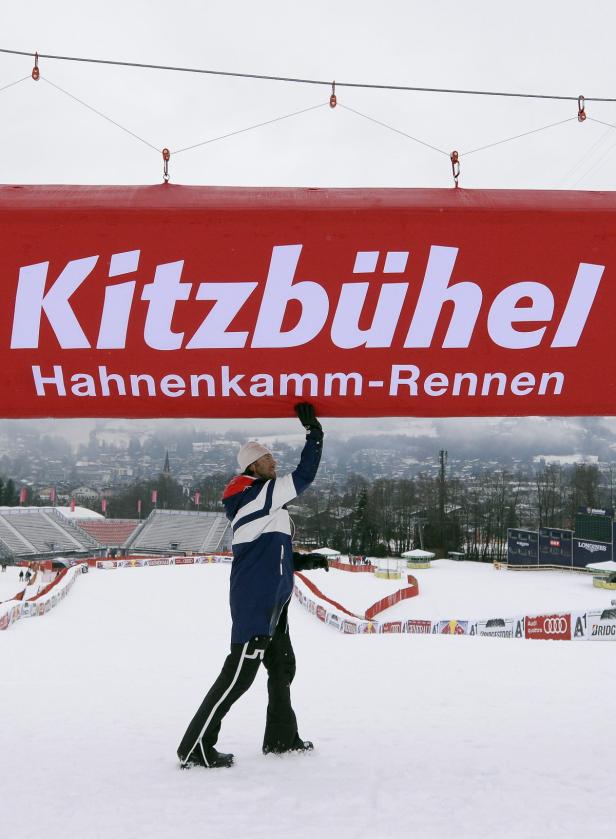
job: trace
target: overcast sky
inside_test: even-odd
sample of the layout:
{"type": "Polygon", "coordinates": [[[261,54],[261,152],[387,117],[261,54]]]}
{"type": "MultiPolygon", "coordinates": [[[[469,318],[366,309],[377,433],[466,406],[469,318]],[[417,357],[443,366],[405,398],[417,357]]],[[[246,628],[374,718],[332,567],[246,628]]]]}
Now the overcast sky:
{"type": "MultiPolygon", "coordinates": [[[[203,0],[108,0],[103,4],[61,0],[3,4],[0,47],[45,53],[342,81],[604,97],[613,96],[616,4],[603,0],[500,3],[475,0],[462,4],[445,0],[390,2],[251,2],[210,3],[203,0]]],[[[329,88],[40,60],[41,76],[88,103],[156,147],[175,150],[321,103],[324,108],[171,157],[171,181],[188,184],[420,187],[451,187],[450,159],[341,108],[329,109],[329,88]]],[[[616,130],[589,120],[576,121],[465,157],[464,152],[577,115],[576,102],[358,90],[337,87],[338,102],[448,152],[461,151],[461,185],[468,188],[594,189],[609,190],[616,188],[616,130]]],[[[161,155],[75,102],[52,85],[28,80],[0,92],[0,183],[150,184],[162,180],[161,155]]],[[[342,434],[371,430],[438,433],[442,422],[399,420],[329,420],[328,425],[342,434]]],[[[516,420],[515,433],[575,441],[578,430],[590,427],[585,420],[516,420]]],[[[31,74],[32,59],[0,54],[0,88],[31,74]]],[[[495,433],[503,426],[490,420],[458,420],[459,433],[495,433]]],[[[616,125],[616,104],[588,102],[588,116],[616,125]]],[[[53,426],[73,436],[87,430],[91,424],[64,422],[53,426]]],[[[272,429],[291,430],[291,420],[259,424],[272,429]]]]}

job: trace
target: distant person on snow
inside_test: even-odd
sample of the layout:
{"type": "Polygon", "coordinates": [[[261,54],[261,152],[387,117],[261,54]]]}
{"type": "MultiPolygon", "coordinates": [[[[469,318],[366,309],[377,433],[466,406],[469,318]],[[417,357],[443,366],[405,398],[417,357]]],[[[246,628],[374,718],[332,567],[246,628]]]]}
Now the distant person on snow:
{"type": "Polygon", "coordinates": [[[321,457],[323,432],[312,405],[302,402],[294,409],[308,433],[298,466],[292,473],[279,478],[276,474],[276,463],[270,451],[258,442],[251,441],[242,446],[238,455],[238,464],[243,473],[231,480],[223,494],[223,502],[233,530],[233,559],[230,582],[230,603],[232,620],[231,649],[220,673],[190,723],[177,751],[182,769],[196,765],[210,768],[232,766],[233,755],[218,752],[215,748],[223,718],[234,703],[251,687],[262,661],[268,673],[268,703],[262,751],[266,753],[304,752],[313,749],[313,744],[300,738],[290,696],[290,686],[295,674],[295,658],[289,634],[287,612],[293,589],[294,570],[328,569],[327,559],[315,554],[302,555],[292,551],[292,526],[286,505],[309,486],[315,478],[321,457]]]}
{"type": "Polygon", "coordinates": [[[19,576],[19,581],[22,582],[24,578],[24,574],[23,570],[21,570],[18,576],[19,576]]]}

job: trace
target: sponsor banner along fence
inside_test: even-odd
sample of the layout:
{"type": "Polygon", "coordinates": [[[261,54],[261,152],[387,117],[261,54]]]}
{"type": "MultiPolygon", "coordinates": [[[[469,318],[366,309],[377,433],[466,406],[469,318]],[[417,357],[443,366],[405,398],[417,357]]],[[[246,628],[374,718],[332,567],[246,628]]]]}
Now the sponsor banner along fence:
{"type": "MultiPolygon", "coordinates": [[[[418,584],[411,585],[369,607],[364,616],[357,615],[336,601],[329,598],[304,574],[295,572],[294,594],[300,604],[321,621],[345,634],[438,634],[526,638],[548,640],[616,640],[616,608],[569,613],[495,618],[481,620],[441,619],[437,620],[415,619],[388,621],[374,620],[376,614],[418,593],[418,584]]],[[[60,572],[57,578],[35,596],[25,601],[12,600],[0,604],[0,630],[5,629],[22,617],[39,616],[50,610],[66,596],[83,570],[83,563],[60,572]]],[[[102,569],[172,565],[208,564],[232,561],[228,555],[219,554],[193,557],[158,557],[98,560],[95,567],[102,569]]],[[[409,582],[415,579],[409,574],[409,582]]]]}
{"type": "Polygon", "coordinates": [[[300,189],[189,187],[168,184],[148,187],[0,186],[2,309],[0,313],[0,393],[5,417],[270,417],[289,416],[297,399],[311,399],[322,416],[601,415],[616,413],[616,357],[611,350],[612,314],[616,307],[615,193],[585,192],[377,189],[300,189]]]}
{"type": "Polygon", "coordinates": [[[527,617],[525,621],[525,638],[548,640],[571,640],[572,635],[571,618],[571,614],[552,614],[540,616],[527,617]]]}
{"type": "Polygon", "coordinates": [[[81,575],[83,570],[81,564],[59,572],[58,577],[31,599],[18,601],[16,600],[0,603],[0,630],[4,630],[21,618],[39,616],[45,614],[57,605],[70,591],[76,579],[81,575]]]}
{"type": "Polygon", "coordinates": [[[105,559],[96,561],[96,568],[103,570],[111,570],[119,568],[153,567],[158,566],[206,564],[215,563],[228,563],[232,562],[232,556],[228,554],[212,554],[210,555],[178,556],[166,557],[130,557],[118,559],[105,559]]]}
{"type": "MultiPolygon", "coordinates": [[[[345,607],[329,598],[310,580],[300,573],[295,573],[294,595],[301,605],[323,622],[345,634],[436,634],[543,640],[616,640],[616,609],[600,610],[590,610],[583,612],[491,618],[487,619],[412,619],[392,621],[367,620],[368,609],[364,618],[349,611],[345,607]]],[[[406,598],[399,598],[396,603],[406,598]]]]}
{"type": "MultiPolygon", "coordinates": [[[[372,621],[374,617],[394,605],[406,599],[419,595],[419,584],[415,577],[408,575],[408,586],[393,593],[371,605],[365,612],[363,618],[368,621],[372,621]]],[[[302,582],[310,591],[335,609],[351,617],[362,619],[336,601],[326,596],[310,579],[300,572],[295,572],[295,577],[300,579],[302,582]]],[[[336,623],[332,620],[328,620],[329,623],[336,623]]],[[[397,631],[392,629],[387,631],[397,631]]]]}

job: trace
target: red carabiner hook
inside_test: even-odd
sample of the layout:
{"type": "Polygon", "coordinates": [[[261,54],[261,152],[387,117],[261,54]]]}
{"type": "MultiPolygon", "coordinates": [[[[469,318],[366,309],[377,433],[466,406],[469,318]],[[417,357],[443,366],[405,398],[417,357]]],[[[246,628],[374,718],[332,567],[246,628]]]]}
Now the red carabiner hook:
{"type": "Polygon", "coordinates": [[[578,96],[578,113],[577,117],[579,122],[585,121],[587,117],[585,110],[585,99],[583,95],[578,96]]]}
{"type": "Polygon", "coordinates": [[[451,152],[450,157],[452,167],[452,171],[455,185],[456,189],[458,186],[458,180],[460,173],[460,168],[459,155],[458,151],[455,150],[451,152]]]}
{"type": "Polygon", "coordinates": [[[168,169],[168,165],[170,158],[170,152],[168,148],[164,148],[162,151],[162,155],[164,163],[163,178],[164,182],[168,184],[170,177],[168,169]]]}
{"type": "Polygon", "coordinates": [[[337,98],[335,92],[335,81],[333,81],[332,84],[332,93],[331,93],[329,102],[330,108],[335,108],[337,104],[337,98]]]}

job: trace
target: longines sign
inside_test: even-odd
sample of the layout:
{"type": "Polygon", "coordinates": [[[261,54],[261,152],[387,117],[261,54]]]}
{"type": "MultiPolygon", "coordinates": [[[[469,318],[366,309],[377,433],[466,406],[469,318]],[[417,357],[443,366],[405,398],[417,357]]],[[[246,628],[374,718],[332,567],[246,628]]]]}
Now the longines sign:
{"type": "Polygon", "coordinates": [[[0,280],[2,284],[0,389],[4,416],[208,416],[213,417],[286,416],[297,399],[311,399],[323,416],[567,415],[616,413],[616,363],[610,342],[616,301],[613,267],[616,262],[616,197],[610,193],[433,190],[327,190],[182,187],[167,185],[153,187],[0,187],[0,280]]]}

